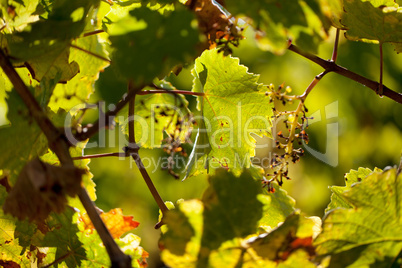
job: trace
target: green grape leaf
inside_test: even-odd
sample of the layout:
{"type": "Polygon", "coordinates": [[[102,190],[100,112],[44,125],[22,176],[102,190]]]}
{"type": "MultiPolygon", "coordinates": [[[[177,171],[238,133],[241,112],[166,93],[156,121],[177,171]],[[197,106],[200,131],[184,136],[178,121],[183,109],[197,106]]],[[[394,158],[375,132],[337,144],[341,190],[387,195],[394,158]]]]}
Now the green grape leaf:
{"type": "Polygon", "coordinates": [[[203,211],[204,209],[202,201],[197,199],[188,200],[178,203],[176,209],[171,209],[166,215],[166,224],[162,228],[162,234],[159,243],[159,247],[161,250],[161,257],[165,264],[171,267],[177,267],[181,265],[188,265],[185,267],[195,267],[197,262],[197,258],[200,247],[203,225],[203,211]],[[173,219],[180,219],[180,222],[174,222],[173,219]],[[181,228],[185,228],[183,233],[181,228]]]}
{"type": "Polygon", "coordinates": [[[201,200],[187,200],[189,201],[182,202],[178,204],[177,209],[173,209],[167,212],[162,221],[167,225],[162,230],[162,235],[159,244],[159,248],[168,250],[171,254],[181,256],[185,254],[195,257],[198,251],[189,252],[189,254],[185,251],[194,246],[198,243],[199,245],[201,238],[201,230],[199,229],[195,231],[196,226],[202,227],[202,216],[203,206],[201,200]],[[190,240],[192,245],[187,246],[190,240]]]}
{"type": "Polygon", "coordinates": [[[98,16],[102,21],[102,27],[105,31],[109,32],[109,28],[115,26],[111,26],[115,23],[121,21],[124,19],[130,20],[128,15],[130,10],[140,7],[141,5],[138,1],[134,0],[124,0],[122,1],[117,1],[110,5],[109,3],[101,2],[100,7],[98,11],[98,16]]]}
{"type": "Polygon", "coordinates": [[[250,1],[233,1],[227,1],[227,8],[233,15],[242,14],[250,17],[253,21],[253,25],[256,29],[262,31],[256,35],[260,49],[268,50],[277,53],[283,53],[288,46],[289,39],[307,51],[317,52],[319,42],[323,40],[327,37],[326,31],[329,27],[329,21],[321,10],[319,1],[315,0],[310,0],[304,1],[300,0],[296,1],[291,0],[281,1],[277,0],[267,1],[253,1],[251,4],[250,1]]]}
{"type": "Polygon", "coordinates": [[[266,87],[258,83],[259,76],[248,72],[247,67],[240,65],[238,58],[226,57],[215,50],[207,50],[197,59],[192,73],[194,77],[193,92],[205,94],[198,98],[198,109],[201,110],[202,116],[197,118],[201,127],[198,132],[197,138],[187,166],[187,176],[203,172],[204,167],[211,170],[221,167],[228,169],[238,175],[243,169],[251,166],[250,157],[255,156],[255,141],[250,134],[270,136],[272,110],[273,104],[269,96],[265,95],[266,87]]]}
{"type": "Polygon", "coordinates": [[[80,67],[80,72],[65,84],[58,84],[54,90],[49,105],[50,109],[56,112],[61,108],[69,112],[72,108],[85,102],[94,91],[94,84],[99,76],[99,72],[108,66],[109,62],[96,57],[94,54],[107,59],[106,52],[102,44],[100,44],[99,39],[96,35],[92,35],[74,40],[72,44],[93,54],[93,55],[81,50],[72,47],[70,50],[70,61],[76,62],[80,67]]]}
{"type": "Polygon", "coordinates": [[[11,125],[0,128],[0,138],[2,142],[2,154],[14,157],[0,157],[0,169],[8,170],[10,177],[11,184],[14,184],[20,171],[26,163],[36,157],[46,153],[48,146],[46,139],[37,125],[30,116],[28,110],[22,100],[14,90],[8,93],[7,105],[9,109],[7,115],[11,125]]]}
{"type": "Polygon", "coordinates": [[[238,237],[246,237],[247,235],[255,233],[258,220],[261,219],[263,206],[256,196],[261,192],[260,182],[254,180],[250,173],[245,170],[238,178],[233,174],[228,172],[223,169],[218,169],[215,175],[210,177],[210,187],[206,189],[203,195],[202,200],[204,204],[204,210],[203,214],[204,220],[203,229],[203,233],[201,241],[201,250],[199,256],[200,260],[208,259],[209,251],[218,249],[221,244],[226,241],[238,237]]]}
{"type": "Polygon", "coordinates": [[[70,52],[70,47],[61,47],[50,51],[46,55],[47,61],[42,59],[38,60],[33,59],[24,63],[30,71],[30,72],[35,80],[40,81],[44,78],[51,79],[57,78],[59,83],[65,83],[73,78],[80,70],[78,63],[74,61],[69,62],[70,52]]]}
{"type": "Polygon", "coordinates": [[[284,222],[286,218],[295,211],[295,200],[288,195],[286,191],[281,188],[278,184],[274,183],[273,186],[276,192],[259,195],[259,200],[264,204],[263,215],[259,223],[259,226],[264,229],[270,229],[276,227],[279,223],[284,222]]]}
{"type": "MultiPolygon", "coordinates": [[[[62,214],[52,214],[46,222],[47,233],[36,235],[32,241],[34,245],[38,246],[39,250],[46,252],[46,256],[42,259],[42,265],[49,265],[63,267],[110,267],[110,260],[105,248],[99,236],[96,231],[86,229],[85,223],[81,221],[79,215],[75,214],[73,210],[69,209],[62,214]]],[[[121,247],[124,252],[132,257],[132,263],[133,267],[143,267],[140,262],[144,261],[148,254],[139,246],[141,238],[132,234],[129,234],[124,237],[119,239],[115,239],[116,243],[121,247]]]]}
{"type": "Polygon", "coordinates": [[[260,182],[254,180],[251,175],[247,170],[243,172],[241,176],[237,177],[233,174],[222,169],[218,169],[215,175],[209,177],[210,185],[203,194],[202,200],[190,200],[179,203],[177,210],[170,211],[167,215],[167,220],[160,243],[162,251],[162,259],[168,265],[174,267],[180,263],[186,267],[219,267],[210,263],[215,261],[212,257],[216,252],[224,254],[227,254],[224,248],[229,244],[235,243],[240,246],[239,239],[255,233],[257,231],[258,221],[262,215],[263,206],[257,197],[261,190],[260,182]],[[181,224],[176,226],[177,221],[181,224]],[[183,227],[184,233],[180,227],[183,227]]]}
{"type": "Polygon", "coordinates": [[[346,186],[332,186],[328,188],[330,188],[332,193],[331,197],[331,201],[325,211],[326,213],[332,209],[339,208],[350,208],[353,206],[344,198],[343,197],[343,193],[350,190],[353,184],[361,181],[374,171],[367,168],[360,168],[356,171],[357,170],[351,170],[349,173],[345,174],[345,182],[346,186]]]}
{"type": "Polygon", "coordinates": [[[80,231],[73,217],[75,212],[71,209],[67,209],[63,214],[58,214],[52,213],[46,222],[47,231],[44,235],[38,235],[33,239],[33,243],[40,248],[50,248],[46,252],[46,256],[42,261],[43,266],[51,264],[54,266],[63,265],[66,267],[80,267],[86,264],[95,264],[107,266],[109,262],[106,252],[99,251],[100,245],[95,242],[100,242],[98,236],[88,236],[84,233],[80,231]],[[83,245],[91,245],[91,247],[87,247],[83,245]]]}
{"type": "Polygon", "coordinates": [[[331,21],[332,26],[333,26],[340,29],[344,29],[344,25],[342,25],[341,20],[342,16],[344,12],[343,7],[343,0],[319,0],[319,3],[323,12],[327,18],[331,21]]]}
{"type": "Polygon", "coordinates": [[[40,20],[30,24],[30,31],[18,32],[11,35],[6,35],[9,53],[17,66],[23,64],[29,68],[34,79],[40,80],[44,77],[52,79],[60,74],[60,82],[66,82],[76,75],[79,71],[79,67],[77,63],[73,61],[69,62],[69,47],[72,40],[80,35],[84,29],[87,21],[87,16],[92,7],[97,4],[98,0],[89,0],[83,1],[76,0],[72,1],[56,1],[52,6],[52,11],[46,20],[40,20]],[[53,29],[63,29],[63,31],[56,31],[53,29]]]}
{"type": "Polygon", "coordinates": [[[196,46],[199,41],[199,34],[197,30],[190,25],[195,16],[189,10],[183,9],[177,9],[173,12],[162,15],[157,11],[153,11],[144,6],[130,11],[131,22],[124,21],[114,28],[114,33],[110,32],[110,39],[115,50],[112,56],[113,61],[121,75],[131,80],[137,85],[142,85],[150,83],[156,77],[163,78],[175,65],[187,62],[197,55],[196,46]]]}
{"type": "Polygon", "coordinates": [[[341,194],[342,197],[350,203],[353,207],[336,209],[329,212],[323,222],[323,231],[317,238],[314,243],[317,249],[317,253],[322,256],[332,255],[330,267],[335,264],[341,266],[353,265],[355,267],[369,266],[378,267],[391,267],[402,250],[402,232],[400,227],[402,222],[401,214],[402,178],[402,174],[397,175],[396,169],[392,169],[385,172],[375,172],[368,176],[363,180],[351,186],[350,190],[341,194]]]}
{"type": "MultiPolygon", "coordinates": [[[[189,133],[191,125],[191,114],[187,107],[188,106],[188,102],[183,95],[174,93],[174,88],[166,83],[164,87],[172,93],[161,93],[136,96],[135,103],[135,114],[133,119],[127,118],[128,111],[127,107],[121,111],[116,119],[122,127],[122,132],[128,136],[128,124],[129,120],[134,120],[135,136],[137,144],[143,148],[156,148],[161,147],[164,137],[164,133],[171,137],[173,141],[177,141],[184,142],[186,139],[189,133]]],[[[145,90],[149,90],[153,88],[146,87],[145,90]]]]}
{"type": "MultiPolygon", "coordinates": [[[[393,1],[380,1],[344,0],[344,6],[345,12],[342,18],[342,24],[347,28],[346,37],[350,40],[358,40],[368,42],[376,41],[380,43],[394,43],[398,49],[399,47],[398,44],[402,43],[402,9],[393,1]]],[[[402,50],[397,49],[397,52],[402,52],[402,50]]]]}

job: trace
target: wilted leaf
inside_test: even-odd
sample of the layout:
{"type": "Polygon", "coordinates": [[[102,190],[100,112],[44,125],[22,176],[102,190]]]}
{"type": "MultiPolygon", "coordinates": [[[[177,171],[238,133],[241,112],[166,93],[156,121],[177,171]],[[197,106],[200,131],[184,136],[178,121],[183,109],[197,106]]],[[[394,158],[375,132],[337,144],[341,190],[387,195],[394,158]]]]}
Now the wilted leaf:
{"type": "Polygon", "coordinates": [[[52,212],[63,212],[67,203],[67,195],[74,196],[79,193],[81,186],[81,177],[83,171],[74,167],[56,167],[43,162],[36,158],[28,163],[23,169],[20,174],[15,185],[8,196],[3,207],[5,213],[9,213],[18,218],[23,219],[27,218],[32,221],[43,221],[52,212]]]}
{"type": "Polygon", "coordinates": [[[210,43],[213,44],[217,41],[216,40],[223,36],[227,35],[231,36],[228,38],[240,38],[240,36],[236,36],[232,35],[238,31],[234,22],[234,18],[218,3],[212,0],[193,0],[186,3],[195,13],[197,17],[199,29],[206,35],[210,43]]]}

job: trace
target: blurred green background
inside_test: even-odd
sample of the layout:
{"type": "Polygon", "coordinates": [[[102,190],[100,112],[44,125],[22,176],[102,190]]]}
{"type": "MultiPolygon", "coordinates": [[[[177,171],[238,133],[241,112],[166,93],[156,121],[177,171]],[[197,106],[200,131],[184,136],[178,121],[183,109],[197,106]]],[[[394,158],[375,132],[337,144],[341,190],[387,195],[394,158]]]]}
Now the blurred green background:
{"type": "MultiPolygon", "coordinates": [[[[322,79],[307,98],[306,103],[310,115],[317,112],[321,114],[321,121],[314,122],[308,129],[310,140],[308,146],[322,153],[326,153],[327,123],[337,123],[339,132],[337,154],[338,165],[331,166],[314,157],[307,152],[300,162],[290,167],[290,181],[286,181],[283,186],[295,200],[298,208],[310,215],[323,216],[325,207],[329,203],[330,193],[328,185],[344,185],[344,174],[359,167],[371,168],[398,165],[402,150],[402,105],[387,98],[381,98],[369,89],[353,81],[331,72],[322,79]],[[325,106],[335,102],[338,106],[338,116],[329,120],[325,118],[325,106]]],[[[150,254],[149,267],[161,267],[157,245],[160,231],[153,228],[158,216],[158,208],[147,188],[133,161],[114,158],[93,159],[90,165],[97,187],[97,205],[105,211],[117,207],[123,208],[124,213],[133,215],[140,225],[134,232],[142,238],[142,245],[150,254]]],[[[249,66],[249,71],[261,75],[260,83],[290,86],[293,94],[302,94],[314,77],[322,71],[320,67],[290,51],[280,56],[259,50],[256,45],[251,30],[247,30],[246,39],[242,41],[239,47],[234,49],[234,56],[239,57],[243,65],[249,66]]],[[[161,150],[151,150],[141,149],[140,153],[155,184],[164,200],[175,202],[179,199],[200,198],[207,185],[207,180],[205,176],[192,177],[183,182],[175,179],[166,171],[159,168],[155,163],[166,154],[161,150]]],[[[379,45],[347,41],[341,36],[337,63],[355,72],[374,80],[379,80],[379,45]]],[[[402,92],[402,55],[395,54],[392,46],[384,45],[384,83],[393,90],[402,92]]],[[[100,77],[97,88],[108,88],[110,96],[92,95],[92,101],[107,99],[117,101],[125,90],[125,85],[120,83],[108,84],[110,72],[106,70],[100,77]]],[[[106,148],[93,148],[85,150],[85,154],[90,154],[120,151],[115,142],[119,137],[119,129],[99,133],[106,140],[106,148]]],[[[179,90],[191,90],[192,78],[190,73],[192,65],[182,70],[178,77],[169,78],[179,90]]],[[[318,55],[326,60],[331,57],[335,33],[333,31],[329,40],[320,47],[318,55]]],[[[263,158],[269,155],[269,149],[257,150],[257,157],[263,158]]],[[[193,96],[186,96],[191,106],[194,111],[196,100],[193,96]]],[[[257,143],[272,142],[267,138],[257,138],[257,143]]],[[[89,122],[96,118],[96,114],[85,119],[89,122]]],[[[290,110],[296,107],[289,106],[284,109],[290,110]]],[[[90,141],[96,141],[99,137],[95,137],[90,141]]]]}

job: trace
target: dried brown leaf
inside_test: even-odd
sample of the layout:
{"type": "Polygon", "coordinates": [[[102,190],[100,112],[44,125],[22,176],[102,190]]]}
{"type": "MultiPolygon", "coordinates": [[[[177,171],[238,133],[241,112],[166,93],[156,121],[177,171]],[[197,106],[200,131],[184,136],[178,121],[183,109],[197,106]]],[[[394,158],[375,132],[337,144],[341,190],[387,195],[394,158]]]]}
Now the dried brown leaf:
{"type": "Polygon", "coordinates": [[[63,211],[67,203],[67,195],[74,196],[79,193],[81,186],[81,177],[84,171],[73,166],[66,166],[58,167],[42,162],[38,157],[25,165],[19,176],[15,185],[11,190],[9,196],[7,197],[3,207],[5,213],[9,213],[18,218],[23,219],[27,218],[32,221],[42,222],[53,211],[59,213],[63,211]]]}

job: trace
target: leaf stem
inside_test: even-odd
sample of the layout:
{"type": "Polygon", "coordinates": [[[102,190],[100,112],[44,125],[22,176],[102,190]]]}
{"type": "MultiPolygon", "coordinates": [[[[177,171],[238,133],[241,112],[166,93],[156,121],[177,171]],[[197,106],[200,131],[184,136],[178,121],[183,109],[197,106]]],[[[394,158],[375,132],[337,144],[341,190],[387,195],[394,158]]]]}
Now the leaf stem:
{"type": "Polygon", "coordinates": [[[138,93],[137,95],[144,95],[161,93],[180,94],[186,95],[201,96],[205,96],[205,93],[201,92],[196,92],[180,90],[170,90],[162,89],[159,89],[155,90],[144,90],[138,93]]]}
{"type": "MultiPolygon", "coordinates": [[[[301,50],[291,43],[288,49],[313,62],[319,65],[323,68],[328,72],[334,72],[353,80],[369,88],[377,93],[380,87],[379,83],[369,79],[365,77],[355,73],[343,67],[338,65],[334,62],[323,59],[317,56],[307,52],[301,50]]],[[[402,104],[402,94],[394,91],[387,87],[383,85],[383,95],[401,104],[402,104]]]]}
{"type": "Polygon", "coordinates": [[[96,30],[89,32],[83,34],[83,37],[85,37],[98,34],[100,33],[104,33],[105,31],[102,29],[98,29],[100,30],[96,30]]]}
{"type": "MultiPolygon", "coordinates": [[[[49,143],[49,147],[57,156],[62,166],[74,166],[73,161],[69,152],[69,145],[64,135],[55,127],[47,116],[43,111],[35,99],[14,68],[2,49],[0,49],[0,65],[27,107],[30,113],[45,135],[49,143]]],[[[100,217],[96,209],[85,188],[82,187],[78,195],[92,222],[106,248],[112,263],[112,267],[120,267],[122,268],[131,267],[131,257],[123,253],[115,242],[106,226],[100,217]]]]}
{"type": "Polygon", "coordinates": [[[379,86],[378,93],[381,97],[383,93],[383,43],[380,42],[379,46],[380,54],[380,71],[379,86]]]}
{"type": "Polygon", "coordinates": [[[340,30],[341,29],[337,28],[336,33],[335,41],[332,55],[331,60],[332,62],[336,62],[336,61],[338,54],[339,38],[340,34],[340,30]]]}
{"type": "MultiPolygon", "coordinates": [[[[139,148],[136,144],[135,135],[135,126],[134,122],[135,106],[135,95],[131,99],[129,103],[129,115],[128,113],[129,121],[128,125],[129,131],[129,145],[127,148],[127,153],[129,153],[135,161],[136,164],[146,184],[163,215],[168,209],[152,181],[148,173],[143,164],[138,152],[139,148]]],[[[131,82],[129,82],[128,89],[129,94],[134,91],[133,87],[131,82]]],[[[163,224],[160,222],[156,224],[155,229],[159,228],[163,224]]]]}
{"type": "Polygon", "coordinates": [[[72,157],[73,160],[77,160],[90,159],[95,158],[112,157],[127,157],[127,154],[123,152],[117,152],[113,153],[105,153],[101,154],[87,155],[82,156],[72,157]]]}

